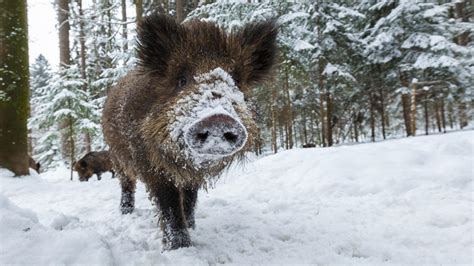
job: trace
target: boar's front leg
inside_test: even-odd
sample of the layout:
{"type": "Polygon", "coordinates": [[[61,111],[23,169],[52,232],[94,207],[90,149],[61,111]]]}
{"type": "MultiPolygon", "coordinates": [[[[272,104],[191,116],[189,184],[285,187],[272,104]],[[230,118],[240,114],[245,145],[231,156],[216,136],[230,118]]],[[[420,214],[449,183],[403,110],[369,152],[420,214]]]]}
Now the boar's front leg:
{"type": "Polygon", "coordinates": [[[121,174],[120,173],[119,178],[122,192],[121,195],[120,207],[122,214],[127,214],[132,213],[134,209],[135,197],[136,179],[129,178],[128,176],[121,174]]]}
{"type": "Polygon", "coordinates": [[[190,237],[187,228],[187,223],[184,214],[182,201],[183,202],[182,192],[172,183],[168,181],[163,181],[153,187],[150,192],[155,201],[160,213],[160,225],[163,235],[163,245],[165,250],[171,250],[183,247],[187,247],[191,245],[190,237]]]}
{"type": "Polygon", "coordinates": [[[190,188],[186,189],[183,189],[183,199],[184,197],[183,206],[184,212],[187,223],[187,227],[190,228],[194,229],[195,227],[194,211],[197,200],[198,193],[198,189],[196,188],[190,188]]]}

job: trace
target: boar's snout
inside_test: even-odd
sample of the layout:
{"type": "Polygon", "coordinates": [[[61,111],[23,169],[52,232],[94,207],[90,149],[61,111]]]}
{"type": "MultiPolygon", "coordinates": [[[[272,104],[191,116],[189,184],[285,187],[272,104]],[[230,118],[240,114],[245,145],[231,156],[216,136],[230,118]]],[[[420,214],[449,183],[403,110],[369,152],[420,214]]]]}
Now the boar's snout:
{"type": "Polygon", "coordinates": [[[188,146],[194,151],[200,155],[208,155],[225,156],[230,155],[240,150],[245,144],[247,140],[247,132],[244,126],[234,118],[226,114],[214,114],[197,121],[189,128],[185,134],[185,138],[188,146]]]}

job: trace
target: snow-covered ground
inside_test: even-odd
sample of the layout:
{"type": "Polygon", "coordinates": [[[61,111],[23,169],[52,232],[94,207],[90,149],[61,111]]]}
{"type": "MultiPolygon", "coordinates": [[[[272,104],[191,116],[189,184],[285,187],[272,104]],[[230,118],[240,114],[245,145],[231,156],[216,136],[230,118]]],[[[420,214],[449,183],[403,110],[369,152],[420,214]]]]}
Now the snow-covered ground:
{"type": "Polygon", "coordinates": [[[377,143],[329,148],[296,149],[261,158],[240,167],[231,169],[210,192],[201,191],[196,216],[196,229],[191,232],[194,247],[161,253],[161,238],[154,209],[148,200],[142,183],[138,187],[135,213],[121,216],[118,207],[120,193],[117,180],[105,175],[101,182],[94,178],[85,183],[68,181],[69,174],[66,169],[20,178],[12,178],[6,170],[0,170],[0,264],[83,264],[120,265],[250,263],[255,264],[285,263],[340,264],[439,264],[472,264],[473,235],[472,212],[473,203],[472,192],[474,132],[468,131],[441,135],[394,140],[377,143]]]}

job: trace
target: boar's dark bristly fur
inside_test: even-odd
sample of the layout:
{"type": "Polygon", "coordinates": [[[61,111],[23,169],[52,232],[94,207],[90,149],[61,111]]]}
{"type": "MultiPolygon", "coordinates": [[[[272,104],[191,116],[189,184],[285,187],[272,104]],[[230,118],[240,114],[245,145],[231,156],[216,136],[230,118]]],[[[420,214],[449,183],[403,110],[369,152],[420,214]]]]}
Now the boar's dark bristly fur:
{"type": "MultiPolygon", "coordinates": [[[[239,121],[246,130],[247,142],[242,148],[231,155],[199,164],[193,163],[185,153],[186,145],[179,134],[179,142],[171,133],[170,125],[178,120],[174,115],[180,100],[195,97],[200,85],[196,78],[217,69],[222,70],[225,79],[229,76],[233,81],[229,83],[232,89],[240,91],[240,95],[250,93],[250,88],[268,79],[275,62],[277,29],[273,21],[251,24],[236,32],[227,33],[213,23],[194,20],[179,25],[171,18],[161,15],[152,15],[143,19],[138,28],[138,67],[123,77],[109,93],[105,104],[102,123],[105,139],[110,148],[110,155],[116,171],[119,177],[122,190],[121,209],[123,214],[133,212],[136,181],[138,178],[145,183],[150,198],[158,207],[165,249],[174,249],[191,245],[187,228],[194,228],[193,212],[197,199],[197,190],[212,181],[213,177],[220,175],[225,167],[233,161],[242,158],[244,153],[252,148],[256,132],[256,125],[252,114],[244,104],[232,104],[239,121]]],[[[226,96],[215,94],[219,98],[226,96]]],[[[211,79],[205,82],[216,82],[211,79]]]]}

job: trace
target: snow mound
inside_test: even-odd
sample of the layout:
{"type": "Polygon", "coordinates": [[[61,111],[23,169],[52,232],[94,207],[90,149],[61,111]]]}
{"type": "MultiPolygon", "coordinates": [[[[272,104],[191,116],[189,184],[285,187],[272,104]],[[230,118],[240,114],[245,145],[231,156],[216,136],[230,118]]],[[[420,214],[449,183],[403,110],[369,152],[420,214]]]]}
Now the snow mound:
{"type": "Polygon", "coordinates": [[[48,228],[39,223],[37,215],[33,211],[21,208],[12,203],[5,195],[0,194],[0,236],[1,240],[0,251],[0,264],[4,265],[8,264],[39,265],[62,264],[85,264],[89,265],[94,264],[108,264],[112,263],[110,253],[105,244],[96,233],[90,230],[67,230],[63,232],[54,231],[54,228],[48,228]]]}
{"type": "Polygon", "coordinates": [[[472,205],[473,154],[474,140],[473,130],[438,135],[392,140],[378,143],[326,148],[295,149],[253,160],[243,167],[232,167],[212,191],[200,191],[196,214],[196,229],[191,231],[192,247],[162,253],[161,238],[154,209],[147,197],[143,184],[137,184],[136,209],[131,215],[121,215],[118,206],[120,195],[118,180],[109,178],[93,182],[71,182],[64,171],[42,173],[39,177],[12,178],[0,170],[0,264],[40,264],[161,265],[191,264],[204,265],[223,263],[242,264],[306,264],[435,265],[472,265],[472,205]]]}

